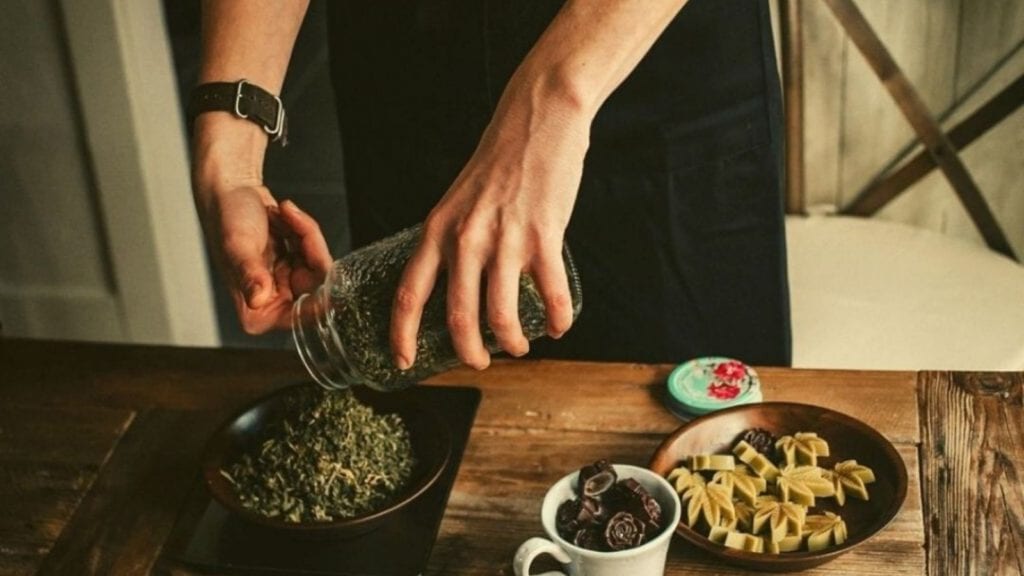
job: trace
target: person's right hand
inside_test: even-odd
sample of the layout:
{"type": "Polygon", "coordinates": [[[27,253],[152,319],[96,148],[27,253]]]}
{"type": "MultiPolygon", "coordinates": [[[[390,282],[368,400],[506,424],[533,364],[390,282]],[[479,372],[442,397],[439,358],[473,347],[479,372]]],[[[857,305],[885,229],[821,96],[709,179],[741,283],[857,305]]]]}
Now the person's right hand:
{"type": "Polygon", "coordinates": [[[260,334],[275,329],[289,329],[292,304],[299,295],[313,290],[322,283],[333,261],[326,242],[316,221],[290,201],[278,203],[261,181],[262,148],[256,156],[257,165],[252,166],[253,154],[246,152],[250,136],[265,147],[266,136],[260,131],[250,135],[249,126],[256,126],[228,117],[227,129],[218,131],[215,125],[222,120],[215,117],[205,126],[200,125],[197,121],[194,181],[196,205],[210,252],[234,301],[242,328],[249,334],[260,334]]]}

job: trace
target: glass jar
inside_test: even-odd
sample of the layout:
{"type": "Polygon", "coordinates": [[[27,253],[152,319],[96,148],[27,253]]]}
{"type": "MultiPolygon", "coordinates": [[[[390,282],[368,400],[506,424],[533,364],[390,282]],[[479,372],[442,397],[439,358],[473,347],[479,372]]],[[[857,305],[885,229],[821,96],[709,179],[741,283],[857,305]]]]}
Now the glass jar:
{"type": "MultiPolygon", "coordinates": [[[[356,385],[365,385],[378,390],[388,391],[406,388],[416,382],[460,364],[451,341],[446,322],[446,274],[439,274],[434,290],[424,307],[418,335],[415,363],[407,370],[400,370],[394,365],[389,336],[392,301],[406,263],[419,242],[423,225],[418,225],[346,255],[334,263],[324,283],[314,293],[302,295],[294,304],[292,318],[293,337],[298,352],[309,373],[322,386],[329,389],[341,389],[356,385]]],[[[531,277],[525,274],[520,277],[519,314],[524,335],[529,341],[545,335],[547,325],[543,300],[531,277]]],[[[575,320],[581,310],[582,300],[578,274],[566,247],[563,252],[575,320]]],[[[481,331],[485,345],[492,354],[500,350],[494,335],[486,323],[486,314],[481,313],[481,331]]]]}

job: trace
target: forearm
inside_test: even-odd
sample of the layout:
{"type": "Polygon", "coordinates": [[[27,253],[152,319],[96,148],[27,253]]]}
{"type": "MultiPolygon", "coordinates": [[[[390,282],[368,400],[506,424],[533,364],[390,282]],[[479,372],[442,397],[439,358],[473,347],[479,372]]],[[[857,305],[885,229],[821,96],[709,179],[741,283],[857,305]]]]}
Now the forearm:
{"type": "Polygon", "coordinates": [[[527,97],[537,104],[549,104],[571,114],[581,114],[590,121],[610,94],[625,80],[686,2],[686,0],[569,0],[545,30],[510,81],[505,97],[517,101],[527,97]]]}
{"type": "MultiPolygon", "coordinates": [[[[275,94],[280,93],[296,37],[308,5],[308,0],[204,0],[202,7],[203,51],[199,82],[232,82],[245,79],[275,94]]],[[[199,115],[194,127],[193,150],[194,163],[193,174],[198,199],[202,202],[212,189],[262,184],[262,165],[268,138],[259,126],[239,119],[226,112],[212,112],[199,115]]]]}
{"type": "Polygon", "coordinates": [[[447,269],[447,319],[455,349],[462,363],[478,368],[487,367],[490,358],[479,331],[480,293],[486,291],[486,318],[501,348],[518,357],[530,349],[518,318],[519,275],[530,274],[544,300],[548,334],[559,338],[573,323],[573,307],[563,256],[563,240],[580,184],[592,120],[603,102],[630,73],[680,9],[686,0],[568,0],[511,77],[474,154],[427,218],[421,243],[405,268],[392,311],[391,341],[397,367],[405,370],[415,361],[416,341],[422,310],[442,269],[447,269]]]}
{"type": "Polygon", "coordinates": [[[244,78],[276,94],[280,91],[296,37],[308,5],[308,0],[204,0],[202,6],[202,32],[203,54],[199,80],[201,83],[218,81],[234,81],[244,78]]]}

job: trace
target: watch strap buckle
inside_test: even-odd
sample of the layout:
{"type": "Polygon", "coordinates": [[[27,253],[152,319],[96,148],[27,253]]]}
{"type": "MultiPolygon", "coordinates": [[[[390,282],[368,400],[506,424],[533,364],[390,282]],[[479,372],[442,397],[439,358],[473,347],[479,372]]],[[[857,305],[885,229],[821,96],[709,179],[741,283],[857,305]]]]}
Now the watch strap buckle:
{"type": "MultiPolygon", "coordinates": [[[[285,138],[286,115],[282,101],[279,97],[258,87],[243,78],[236,83],[233,114],[242,119],[253,119],[252,113],[242,111],[242,102],[251,101],[258,111],[263,112],[269,105],[273,103],[273,125],[264,114],[258,114],[257,122],[270,137],[272,143],[285,138]],[[245,90],[248,86],[249,90],[245,90]]],[[[282,145],[287,143],[282,141],[282,145]]]]}
{"type": "Polygon", "coordinates": [[[189,124],[192,125],[196,116],[202,112],[213,111],[228,111],[238,118],[248,120],[260,126],[273,142],[281,141],[283,147],[287,142],[287,117],[283,103],[279,97],[244,79],[243,79],[233,83],[223,82],[203,84],[193,89],[188,108],[189,124]]]}

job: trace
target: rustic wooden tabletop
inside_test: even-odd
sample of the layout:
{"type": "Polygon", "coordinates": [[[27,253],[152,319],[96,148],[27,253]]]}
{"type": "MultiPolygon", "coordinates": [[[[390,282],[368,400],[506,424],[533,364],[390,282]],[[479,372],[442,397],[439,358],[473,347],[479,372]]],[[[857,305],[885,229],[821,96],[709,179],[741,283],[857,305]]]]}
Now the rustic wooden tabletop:
{"type": "MultiPolygon", "coordinates": [[[[0,339],[0,574],[139,574],[151,572],[197,477],[200,453],[208,436],[229,413],[271,390],[306,379],[305,371],[291,351],[190,349],[0,339]]],[[[907,465],[910,481],[906,502],[895,520],[872,540],[831,563],[805,574],[856,575],[879,574],[1021,574],[1024,562],[1024,374],[800,370],[759,368],[765,400],[813,403],[846,413],[876,428],[895,444],[907,465]]],[[[427,384],[468,384],[481,388],[483,398],[426,573],[431,575],[511,574],[511,555],[525,538],[541,534],[538,509],[550,484],[581,464],[600,458],[642,465],[679,421],[661,406],[660,389],[671,366],[547,361],[498,361],[486,371],[454,370],[427,384]]],[[[669,553],[667,574],[737,574],[676,538],[669,553]]]]}

